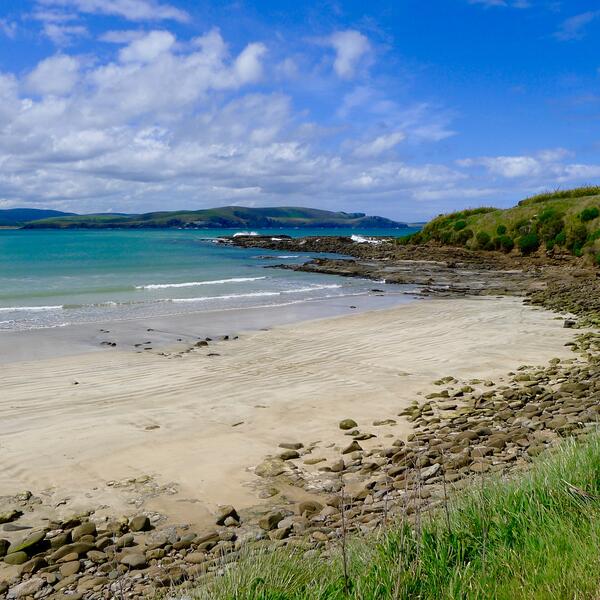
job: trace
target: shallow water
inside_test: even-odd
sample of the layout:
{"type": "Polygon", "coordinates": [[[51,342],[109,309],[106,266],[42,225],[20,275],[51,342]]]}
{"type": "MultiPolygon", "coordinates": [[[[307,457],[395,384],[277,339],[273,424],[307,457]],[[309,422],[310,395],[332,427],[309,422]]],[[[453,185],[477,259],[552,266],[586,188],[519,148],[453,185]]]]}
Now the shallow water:
{"type": "MultiPolygon", "coordinates": [[[[96,231],[74,230],[1,230],[0,235],[0,330],[16,330],[64,326],[70,324],[153,317],[219,309],[279,306],[312,300],[365,294],[375,286],[371,281],[264,268],[270,264],[303,262],[316,253],[288,254],[269,250],[237,248],[215,244],[214,238],[234,232],[221,230],[108,230],[96,231]]],[[[365,235],[403,235],[413,230],[369,231],[318,229],[260,231],[276,235],[348,235],[354,233],[365,235]]],[[[399,291],[399,286],[376,285],[379,289],[385,287],[399,291]]]]}

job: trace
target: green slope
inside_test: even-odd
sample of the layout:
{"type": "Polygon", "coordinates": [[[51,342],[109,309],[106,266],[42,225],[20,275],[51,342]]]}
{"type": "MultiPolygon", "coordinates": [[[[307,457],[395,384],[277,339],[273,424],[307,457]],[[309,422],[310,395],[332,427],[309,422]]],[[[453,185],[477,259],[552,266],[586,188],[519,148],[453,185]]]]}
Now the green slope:
{"type": "Polygon", "coordinates": [[[525,254],[547,252],[568,253],[585,257],[600,264],[600,187],[585,187],[542,194],[523,200],[515,207],[508,209],[482,208],[462,211],[440,216],[430,222],[419,232],[403,243],[423,243],[432,242],[481,250],[498,250],[525,254]]]}
{"type": "Polygon", "coordinates": [[[0,210],[0,226],[9,227],[21,226],[25,223],[36,220],[66,216],[73,214],[60,211],[28,208],[16,208],[12,209],[4,209],[0,210]]]}
{"type": "Polygon", "coordinates": [[[235,207],[218,208],[194,211],[153,212],[140,215],[85,215],[46,219],[26,224],[26,228],[162,228],[174,227],[195,228],[262,228],[285,227],[338,227],[363,228],[368,227],[395,228],[408,226],[385,218],[355,213],[333,212],[316,209],[292,207],[255,208],[235,207]]]}

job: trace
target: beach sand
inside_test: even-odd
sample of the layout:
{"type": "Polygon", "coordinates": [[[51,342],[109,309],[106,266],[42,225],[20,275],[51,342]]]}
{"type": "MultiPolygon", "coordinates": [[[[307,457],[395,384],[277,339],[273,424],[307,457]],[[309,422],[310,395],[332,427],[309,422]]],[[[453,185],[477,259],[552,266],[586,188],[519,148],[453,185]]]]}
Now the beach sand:
{"type": "Polygon", "coordinates": [[[312,455],[328,457],[327,443],[346,445],[349,441],[338,428],[339,420],[353,417],[363,429],[379,435],[363,444],[367,449],[384,442],[383,436],[403,437],[409,433],[410,425],[396,414],[411,402],[436,389],[432,382],[443,376],[496,379],[523,364],[542,365],[553,357],[570,357],[570,349],[564,345],[575,336],[553,313],[524,306],[518,298],[467,298],[463,299],[430,299],[392,308],[280,326],[270,330],[241,333],[240,338],[181,353],[182,345],[164,353],[115,350],[3,364],[0,400],[0,489],[4,495],[30,489],[52,505],[64,506],[67,512],[103,506],[108,515],[130,514],[141,508],[166,514],[171,521],[204,525],[213,521],[211,515],[218,504],[234,504],[239,510],[257,505],[258,477],[250,470],[268,455],[276,453],[279,442],[320,442],[312,455]],[[397,425],[372,427],[374,419],[396,418],[397,425]]]}

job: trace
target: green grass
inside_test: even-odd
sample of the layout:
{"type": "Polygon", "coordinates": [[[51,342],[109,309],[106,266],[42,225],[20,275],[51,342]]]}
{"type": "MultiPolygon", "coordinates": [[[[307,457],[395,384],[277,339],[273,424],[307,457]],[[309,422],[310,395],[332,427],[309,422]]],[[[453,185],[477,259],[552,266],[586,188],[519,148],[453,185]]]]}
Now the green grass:
{"type": "Polygon", "coordinates": [[[433,516],[422,515],[420,532],[399,522],[377,536],[349,539],[347,555],[348,577],[345,581],[341,549],[337,547],[330,558],[317,555],[308,558],[298,551],[279,550],[245,559],[207,587],[199,588],[192,597],[204,600],[309,600],[458,599],[505,600],[592,599],[600,596],[600,437],[596,432],[582,441],[569,440],[544,458],[537,459],[532,470],[510,481],[489,480],[473,486],[450,501],[448,513],[444,510],[433,516]],[[581,495],[568,484],[586,492],[581,495]]]}

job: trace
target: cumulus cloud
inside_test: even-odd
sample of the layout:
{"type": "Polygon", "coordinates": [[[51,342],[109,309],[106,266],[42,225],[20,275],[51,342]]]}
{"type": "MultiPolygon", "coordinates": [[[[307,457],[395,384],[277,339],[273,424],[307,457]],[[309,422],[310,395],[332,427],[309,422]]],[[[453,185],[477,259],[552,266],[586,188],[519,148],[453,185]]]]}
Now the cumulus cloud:
{"type": "Polygon", "coordinates": [[[171,5],[158,2],[154,0],[38,0],[39,6],[52,7],[58,7],[82,13],[111,15],[118,16],[131,21],[149,21],[170,20],[182,22],[187,22],[189,18],[188,14],[184,11],[171,5]]]}
{"type": "Polygon", "coordinates": [[[355,74],[359,64],[370,51],[371,47],[368,38],[358,31],[354,30],[347,30],[343,31],[337,31],[327,38],[326,43],[334,49],[336,54],[333,65],[335,72],[340,78],[347,79],[352,78],[355,74]]]}
{"type": "Polygon", "coordinates": [[[381,135],[370,141],[359,145],[354,151],[354,155],[361,157],[372,157],[377,156],[393,148],[403,140],[406,138],[405,132],[397,131],[382,135],[381,135]]]}
{"type": "Polygon", "coordinates": [[[40,62],[32,72],[28,75],[25,83],[27,88],[32,91],[41,95],[50,94],[62,95],[66,94],[72,90],[78,79],[80,66],[79,62],[76,58],[62,54],[58,54],[40,62]]]}

